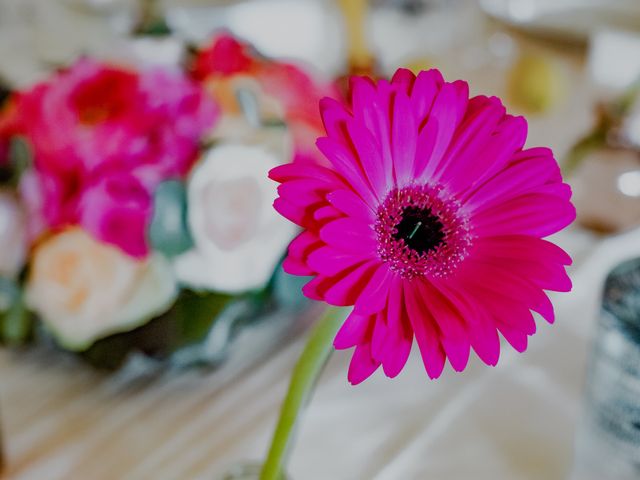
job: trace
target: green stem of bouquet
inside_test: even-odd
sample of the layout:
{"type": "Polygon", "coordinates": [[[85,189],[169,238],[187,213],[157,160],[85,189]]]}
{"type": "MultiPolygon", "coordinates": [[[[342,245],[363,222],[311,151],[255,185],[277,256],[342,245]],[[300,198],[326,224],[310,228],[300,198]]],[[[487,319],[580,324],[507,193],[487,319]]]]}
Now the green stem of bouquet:
{"type": "Polygon", "coordinates": [[[292,374],[287,394],[281,409],[280,415],[267,458],[262,469],[260,480],[281,480],[283,476],[283,470],[301,412],[310,399],[311,395],[319,377],[333,350],[333,340],[345,317],[344,308],[329,307],[312,330],[307,343],[296,365],[292,374]]]}

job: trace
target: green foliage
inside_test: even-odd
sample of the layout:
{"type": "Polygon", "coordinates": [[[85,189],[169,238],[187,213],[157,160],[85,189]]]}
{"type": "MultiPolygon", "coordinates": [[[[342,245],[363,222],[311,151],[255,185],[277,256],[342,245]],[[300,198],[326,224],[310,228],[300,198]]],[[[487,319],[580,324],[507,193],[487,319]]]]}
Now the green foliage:
{"type": "Polygon", "coordinates": [[[25,305],[22,293],[18,286],[11,280],[4,278],[0,278],[0,338],[2,342],[11,345],[22,345],[31,337],[33,322],[32,317],[25,305]]]}

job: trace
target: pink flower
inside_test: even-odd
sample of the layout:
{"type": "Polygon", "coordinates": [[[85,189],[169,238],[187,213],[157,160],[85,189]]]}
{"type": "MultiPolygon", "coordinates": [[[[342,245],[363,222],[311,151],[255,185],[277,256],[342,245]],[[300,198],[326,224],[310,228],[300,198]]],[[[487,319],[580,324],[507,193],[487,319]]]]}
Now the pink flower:
{"type": "MultiPolygon", "coordinates": [[[[191,66],[191,74],[195,79],[205,82],[215,93],[217,84],[224,84],[242,76],[254,78],[266,95],[275,99],[280,104],[285,115],[284,119],[293,133],[296,149],[296,159],[312,160],[324,164],[324,159],[318,154],[314,146],[315,139],[324,132],[318,109],[318,101],[325,96],[336,96],[337,92],[333,85],[319,81],[301,67],[290,63],[269,59],[260,55],[250,44],[243,42],[227,33],[223,33],[216,36],[208,47],[198,52],[191,66]]],[[[233,96],[233,92],[223,86],[217,100],[222,106],[229,103],[228,96],[233,96]]]]}
{"type": "Polygon", "coordinates": [[[116,245],[133,256],[145,256],[148,250],[145,233],[150,217],[149,199],[157,184],[165,179],[185,177],[198,156],[202,137],[213,125],[217,116],[217,108],[198,85],[175,71],[153,70],[140,73],[84,59],[49,80],[18,96],[19,133],[28,139],[33,149],[35,171],[28,179],[29,204],[42,206],[32,215],[43,218],[44,228],[57,229],[69,225],[83,225],[99,240],[116,245]],[[110,195],[104,186],[126,177],[126,184],[116,196],[110,195]],[[128,224],[134,216],[135,220],[133,228],[118,230],[102,225],[106,218],[110,226],[128,224]],[[140,201],[142,194],[138,189],[144,189],[145,201],[140,201]],[[129,188],[134,182],[137,188],[129,188]]]}
{"type": "Polygon", "coordinates": [[[572,284],[564,269],[572,261],[565,252],[543,238],[569,225],[576,218],[569,185],[563,183],[558,166],[548,148],[523,149],[528,128],[524,118],[509,116],[498,98],[480,96],[469,99],[466,82],[446,83],[438,71],[421,72],[417,77],[401,68],[390,82],[353,77],[351,108],[329,98],[320,103],[327,134],[316,143],[331,163],[330,167],[296,164],[280,166],[271,171],[271,177],[281,183],[275,209],[305,229],[291,244],[284,267],[290,274],[315,276],[303,289],[306,296],[338,306],[355,306],[333,342],[337,349],[355,348],[348,375],[351,383],[361,383],[382,365],[385,375],[395,377],[405,365],[415,336],[428,375],[434,379],[442,373],[446,358],[457,372],[466,367],[471,347],[486,364],[496,365],[500,351],[499,332],[518,352],[526,350],[528,337],[536,332],[533,310],[552,323],[555,313],[545,291],[569,291],[572,284]]]}
{"type": "Polygon", "coordinates": [[[212,75],[228,76],[238,73],[245,73],[251,70],[257,64],[254,60],[255,53],[251,51],[251,47],[235,38],[230,34],[225,32],[216,36],[212,41],[208,47],[198,52],[193,61],[191,68],[191,73],[194,78],[198,80],[203,80],[212,75]]]}

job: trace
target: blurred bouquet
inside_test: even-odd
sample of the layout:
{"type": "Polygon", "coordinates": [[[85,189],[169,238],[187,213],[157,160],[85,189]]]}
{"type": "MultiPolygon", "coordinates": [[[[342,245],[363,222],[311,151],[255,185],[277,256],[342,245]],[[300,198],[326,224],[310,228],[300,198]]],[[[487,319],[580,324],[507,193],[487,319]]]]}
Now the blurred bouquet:
{"type": "Polygon", "coordinates": [[[16,345],[31,340],[51,340],[65,349],[79,352],[99,365],[117,366],[133,351],[166,358],[180,349],[204,341],[221,316],[234,305],[232,317],[254,318],[277,306],[274,275],[295,230],[270,207],[276,196],[276,185],[266,178],[268,170],[286,161],[316,162],[312,146],[322,125],[316,108],[319,97],[330,91],[301,68],[262,57],[252,47],[222,33],[203,49],[193,48],[182,66],[140,68],[84,58],[32,88],[10,93],[0,104],[0,340],[16,345]]]}

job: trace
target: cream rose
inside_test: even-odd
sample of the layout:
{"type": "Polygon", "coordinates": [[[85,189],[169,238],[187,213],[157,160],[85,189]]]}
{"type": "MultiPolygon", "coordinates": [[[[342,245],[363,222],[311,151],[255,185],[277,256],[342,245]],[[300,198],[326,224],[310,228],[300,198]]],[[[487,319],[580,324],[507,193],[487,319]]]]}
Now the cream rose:
{"type": "Polygon", "coordinates": [[[263,146],[240,144],[223,144],[213,148],[195,168],[188,183],[188,223],[194,242],[194,248],[176,258],[174,265],[179,281],[193,288],[235,293],[263,287],[267,282],[296,231],[294,226],[276,213],[272,206],[276,193],[276,184],[267,178],[268,170],[284,162],[279,156],[263,146]]]}
{"type": "Polygon", "coordinates": [[[7,192],[0,192],[0,276],[11,277],[15,276],[20,270],[24,264],[26,253],[26,234],[24,213],[19,205],[15,196],[7,192]]]}
{"type": "Polygon", "coordinates": [[[34,253],[26,287],[26,304],[36,312],[65,348],[79,350],[87,348],[97,339],[137,327],[167,310],[173,303],[177,294],[177,285],[169,264],[162,256],[154,255],[143,261],[133,259],[116,248],[99,242],[81,229],[74,228],[55,235],[38,246],[34,253]]]}

